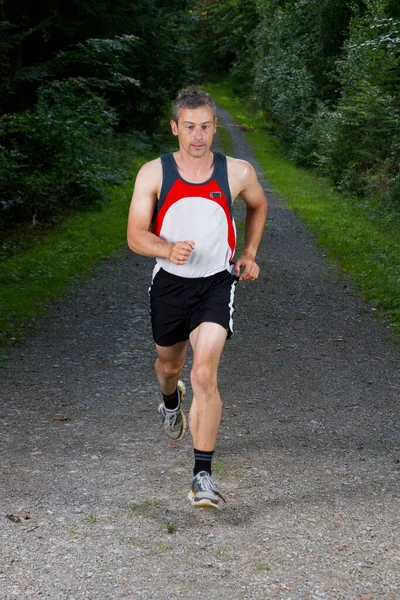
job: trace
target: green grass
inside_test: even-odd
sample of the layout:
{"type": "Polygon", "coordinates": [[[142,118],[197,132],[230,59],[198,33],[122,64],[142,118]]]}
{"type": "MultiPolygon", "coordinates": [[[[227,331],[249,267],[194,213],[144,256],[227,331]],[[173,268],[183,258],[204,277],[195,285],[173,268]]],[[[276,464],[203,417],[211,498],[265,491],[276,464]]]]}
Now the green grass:
{"type": "Polygon", "coordinates": [[[218,125],[217,128],[217,134],[221,144],[224,149],[224,153],[230,156],[232,156],[233,152],[233,144],[232,139],[230,134],[225,127],[218,125]]]}
{"type": "Polygon", "coordinates": [[[169,535],[177,532],[177,528],[176,524],[168,521],[164,521],[163,523],[163,527],[169,535]]]}
{"type": "Polygon", "coordinates": [[[133,187],[133,180],[139,167],[146,159],[139,157],[134,160],[132,168],[132,179],[124,186],[110,189],[110,198],[98,212],[86,212],[75,214],[69,217],[60,225],[43,237],[34,241],[30,249],[17,252],[10,257],[0,261],[0,343],[11,344],[22,340],[26,326],[33,323],[48,310],[50,302],[62,295],[75,279],[89,272],[93,264],[111,255],[125,244],[128,209],[133,187]]]}
{"type": "Polygon", "coordinates": [[[213,470],[214,472],[220,474],[218,475],[223,475],[225,471],[226,463],[226,461],[218,459],[214,459],[213,464],[213,470]]]}
{"type": "MultiPolygon", "coordinates": [[[[288,204],[309,226],[314,233],[319,244],[325,248],[331,265],[350,279],[363,298],[372,302],[378,314],[388,322],[392,330],[400,336],[400,234],[397,228],[388,229],[387,220],[380,220],[361,204],[334,191],[327,182],[313,174],[297,167],[285,157],[284,149],[270,131],[270,127],[254,109],[235,97],[228,85],[207,85],[216,101],[227,109],[239,124],[253,129],[245,134],[272,187],[285,198],[288,204]]],[[[104,204],[100,212],[79,213],[70,217],[43,237],[34,235],[15,245],[20,248],[12,254],[8,248],[0,260],[0,343],[10,344],[23,340],[26,326],[33,323],[46,312],[51,301],[63,295],[73,281],[89,272],[93,264],[113,254],[125,244],[126,221],[134,177],[138,168],[148,157],[135,158],[132,169],[132,180],[124,187],[110,189],[110,200],[104,204]],[[28,239],[32,246],[27,248],[28,239]]],[[[231,135],[220,126],[219,135],[226,153],[232,154],[231,135]]]]}
{"type": "Polygon", "coordinates": [[[211,85],[204,86],[211,94],[216,102],[228,110],[238,123],[252,129],[246,132],[246,136],[272,188],[284,198],[289,206],[310,228],[315,235],[318,244],[325,248],[331,266],[351,281],[354,289],[366,300],[371,302],[380,318],[384,319],[398,339],[400,335],[400,233],[397,227],[388,227],[387,219],[380,219],[369,211],[365,205],[354,198],[347,198],[332,188],[327,181],[320,178],[312,172],[302,169],[286,158],[283,147],[271,132],[271,127],[255,109],[241,100],[235,97],[229,85],[225,84],[211,85]]]}
{"type": "Polygon", "coordinates": [[[94,514],[90,513],[87,518],[88,520],[91,524],[95,524],[98,523],[98,517],[94,514]]]}

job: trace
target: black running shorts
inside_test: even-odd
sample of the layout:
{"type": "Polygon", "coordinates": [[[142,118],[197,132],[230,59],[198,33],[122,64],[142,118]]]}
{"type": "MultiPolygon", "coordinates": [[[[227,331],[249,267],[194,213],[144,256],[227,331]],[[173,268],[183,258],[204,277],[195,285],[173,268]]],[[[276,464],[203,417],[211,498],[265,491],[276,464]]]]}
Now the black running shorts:
{"type": "Polygon", "coordinates": [[[160,269],[155,276],[149,289],[151,321],[154,341],[161,346],[170,346],[182,341],[188,340],[191,332],[203,322],[211,322],[218,323],[227,330],[228,338],[233,332],[234,291],[238,278],[226,270],[204,278],[185,278],[174,275],[160,269]]]}

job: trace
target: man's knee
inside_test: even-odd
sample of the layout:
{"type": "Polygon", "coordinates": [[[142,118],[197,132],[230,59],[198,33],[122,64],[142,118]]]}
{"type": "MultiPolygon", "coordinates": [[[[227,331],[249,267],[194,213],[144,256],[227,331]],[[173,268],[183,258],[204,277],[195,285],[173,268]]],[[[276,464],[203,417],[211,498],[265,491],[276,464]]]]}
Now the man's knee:
{"type": "Polygon", "coordinates": [[[181,362],[175,361],[167,361],[157,358],[155,363],[155,367],[156,371],[161,370],[164,375],[169,378],[173,378],[179,375],[181,371],[183,366],[181,362]]]}
{"type": "Polygon", "coordinates": [[[216,388],[217,384],[217,374],[212,366],[206,363],[193,366],[191,372],[191,381],[193,389],[199,389],[205,392],[216,388]]]}

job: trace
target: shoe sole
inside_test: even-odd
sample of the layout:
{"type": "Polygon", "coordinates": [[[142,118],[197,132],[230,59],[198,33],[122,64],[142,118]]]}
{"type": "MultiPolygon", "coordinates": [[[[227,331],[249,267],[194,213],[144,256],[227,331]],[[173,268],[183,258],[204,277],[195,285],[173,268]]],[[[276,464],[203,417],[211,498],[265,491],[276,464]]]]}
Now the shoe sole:
{"type": "Polygon", "coordinates": [[[180,402],[183,403],[185,396],[186,392],[186,388],[184,383],[180,380],[179,379],[177,386],[179,388],[180,392],[180,402]]]}
{"type": "Polygon", "coordinates": [[[182,410],[179,412],[181,413],[182,423],[182,431],[178,438],[172,438],[169,436],[168,436],[171,440],[176,442],[181,440],[183,437],[185,433],[186,427],[186,419],[184,414],[182,410]]]}
{"type": "MultiPolygon", "coordinates": [[[[180,392],[180,402],[182,406],[182,404],[184,400],[186,392],[186,388],[184,383],[182,382],[184,381],[179,380],[177,386],[179,388],[180,392]]],[[[183,437],[185,433],[186,427],[186,418],[184,414],[182,408],[180,411],[182,419],[182,431],[179,437],[174,440],[175,441],[180,441],[183,437]]]]}
{"type": "Polygon", "coordinates": [[[198,508],[210,509],[214,509],[221,510],[221,508],[219,504],[213,503],[211,499],[202,499],[198,501],[194,500],[195,496],[194,494],[191,490],[188,495],[188,499],[193,507],[198,508]]]}

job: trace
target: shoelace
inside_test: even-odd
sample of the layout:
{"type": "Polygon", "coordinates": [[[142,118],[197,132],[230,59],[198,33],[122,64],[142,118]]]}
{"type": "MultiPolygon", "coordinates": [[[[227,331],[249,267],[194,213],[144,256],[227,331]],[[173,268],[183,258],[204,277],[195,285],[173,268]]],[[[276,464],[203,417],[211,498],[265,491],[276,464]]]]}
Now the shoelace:
{"type": "Polygon", "coordinates": [[[206,475],[199,478],[199,482],[200,486],[203,491],[210,491],[215,494],[219,497],[226,503],[226,501],[224,498],[216,488],[210,476],[206,475]]]}
{"type": "Polygon", "coordinates": [[[164,429],[168,430],[169,429],[173,428],[176,424],[177,418],[179,414],[179,410],[178,410],[174,412],[170,413],[166,411],[165,407],[160,408],[160,412],[164,418],[164,429]]]}

